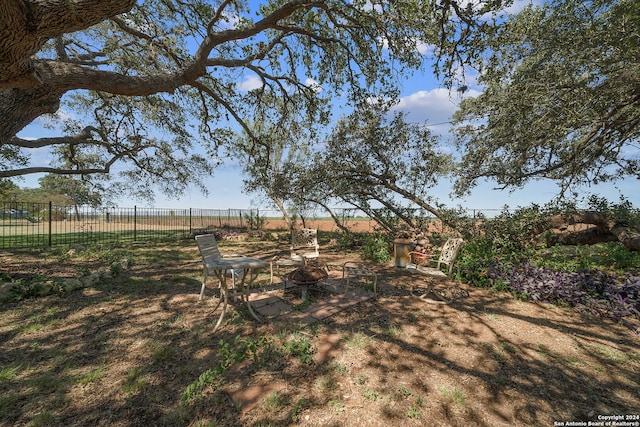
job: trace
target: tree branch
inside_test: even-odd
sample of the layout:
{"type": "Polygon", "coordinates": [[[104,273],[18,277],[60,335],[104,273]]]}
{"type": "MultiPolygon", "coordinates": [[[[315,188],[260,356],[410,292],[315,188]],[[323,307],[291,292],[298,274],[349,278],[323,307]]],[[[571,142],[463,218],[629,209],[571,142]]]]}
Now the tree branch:
{"type": "Polygon", "coordinates": [[[32,66],[31,57],[50,39],[68,33],[84,29],[96,24],[107,18],[129,11],[135,5],[135,0],[86,0],[64,1],[10,0],[0,2],[0,15],[3,19],[0,23],[0,38],[2,45],[0,52],[0,91],[7,89],[25,87],[33,87],[42,84],[42,80],[32,66]]]}

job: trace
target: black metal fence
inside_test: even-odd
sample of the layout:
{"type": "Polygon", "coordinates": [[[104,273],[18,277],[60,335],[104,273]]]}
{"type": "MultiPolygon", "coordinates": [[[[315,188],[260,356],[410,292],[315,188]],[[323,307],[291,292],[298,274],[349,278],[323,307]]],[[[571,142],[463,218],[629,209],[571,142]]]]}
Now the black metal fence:
{"type": "Polygon", "coordinates": [[[9,202],[0,204],[0,249],[8,249],[77,244],[104,243],[108,242],[150,240],[166,238],[187,238],[194,230],[211,229],[249,229],[254,228],[260,215],[258,209],[194,209],[142,208],[138,207],[128,208],[113,207],[95,208],[84,206],[62,206],[51,203],[25,203],[9,202]]]}
{"type": "MultiPolygon", "coordinates": [[[[255,229],[286,230],[287,225],[280,211],[251,209],[208,209],[190,208],[186,209],[99,207],[57,205],[50,203],[0,202],[0,250],[78,244],[157,240],[165,238],[185,238],[200,230],[251,230],[255,229]]],[[[342,224],[354,231],[375,231],[378,226],[376,222],[357,209],[345,208],[334,210],[342,224]]],[[[337,224],[323,211],[309,211],[297,216],[297,220],[302,226],[327,231],[338,231],[337,224]]],[[[490,217],[497,214],[499,210],[482,210],[483,214],[490,217]]],[[[481,210],[470,210],[469,215],[474,218],[481,210]]]]}

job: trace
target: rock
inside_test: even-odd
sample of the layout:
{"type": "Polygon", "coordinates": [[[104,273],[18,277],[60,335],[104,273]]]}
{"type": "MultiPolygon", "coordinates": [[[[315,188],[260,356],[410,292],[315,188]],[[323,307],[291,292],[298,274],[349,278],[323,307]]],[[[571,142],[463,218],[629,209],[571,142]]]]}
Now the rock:
{"type": "Polygon", "coordinates": [[[76,278],[72,278],[64,280],[63,285],[62,285],[65,292],[70,292],[74,290],[79,289],[84,287],[84,284],[80,279],[76,278]]]}
{"type": "Polygon", "coordinates": [[[102,272],[98,271],[93,273],[86,276],[81,279],[83,286],[81,287],[93,287],[99,284],[102,280],[103,276],[102,272]]]}
{"type": "Polygon", "coordinates": [[[52,280],[49,280],[49,281],[38,283],[38,295],[40,296],[44,296],[49,295],[54,292],[52,292],[54,288],[54,284],[52,280]]]}
{"type": "Polygon", "coordinates": [[[11,282],[5,282],[0,285],[0,300],[3,300],[7,298],[15,288],[19,287],[19,285],[15,283],[11,282]]]}

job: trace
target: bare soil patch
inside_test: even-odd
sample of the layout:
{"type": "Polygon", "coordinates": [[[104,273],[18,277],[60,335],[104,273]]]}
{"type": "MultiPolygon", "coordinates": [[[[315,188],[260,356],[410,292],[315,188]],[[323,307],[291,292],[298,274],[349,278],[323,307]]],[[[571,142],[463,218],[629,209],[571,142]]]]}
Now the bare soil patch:
{"type": "MultiPolygon", "coordinates": [[[[51,426],[284,426],[293,425],[316,426],[553,426],[556,421],[597,421],[599,416],[638,414],[640,407],[640,339],[627,328],[606,320],[590,318],[561,307],[517,300],[511,295],[454,283],[469,294],[448,304],[434,304],[411,295],[411,288],[424,285],[423,279],[391,265],[368,265],[379,273],[379,299],[366,301],[311,325],[299,325],[282,319],[264,324],[255,323],[239,304],[235,304],[221,329],[211,332],[218,317],[210,300],[197,302],[202,275],[195,241],[168,244],[147,244],[117,249],[133,259],[133,265],[115,278],[63,296],[49,296],[2,304],[0,314],[0,426],[46,425],[51,426]],[[219,375],[212,379],[204,374],[223,365],[219,375]]],[[[101,256],[22,254],[0,253],[0,272],[61,277],[109,266],[110,260],[101,256]]],[[[221,242],[222,251],[268,258],[287,248],[285,242],[221,242]]],[[[322,262],[333,266],[332,275],[339,276],[336,266],[359,255],[332,252],[331,246],[321,248],[322,262]]],[[[324,292],[311,292],[313,298],[325,298],[324,292]]],[[[282,294],[298,305],[295,295],[282,294]]],[[[266,272],[258,281],[268,283],[266,272]]]]}

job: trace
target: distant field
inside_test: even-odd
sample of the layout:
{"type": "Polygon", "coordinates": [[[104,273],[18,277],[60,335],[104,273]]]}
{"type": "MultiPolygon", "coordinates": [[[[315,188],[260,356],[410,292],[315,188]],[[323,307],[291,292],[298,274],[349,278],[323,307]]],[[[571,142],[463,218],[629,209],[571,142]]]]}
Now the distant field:
{"type": "MultiPolygon", "coordinates": [[[[323,218],[321,219],[306,219],[303,225],[302,221],[298,221],[298,225],[307,228],[314,228],[323,231],[339,231],[339,230],[332,218],[323,218]]],[[[374,231],[374,229],[376,222],[368,218],[360,218],[358,219],[351,219],[345,223],[351,231],[360,232],[374,231]]],[[[287,223],[282,219],[267,219],[263,228],[270,230],[287,229],[287,223]]]]}
{"type": "MultiPolygon", "coordinates": [[[[249,225],[246,220],[232,217],[187,217],[165,216],[138,217],[135,221],[127,220],[108,220],[103,216],[98,216],[82,221],[69,220],[55,221],[33,221],[25,219],[13,219],[9,221],[0,221],[0,249],[65,245],[76,243],[85,244],[157,239],[188,236],[193,230],[244,229],[249,225]]],[[[309,218],[304,221],[298,220],[297,227],[313,228],[327,232],[340,232],[332,218],[309,218]]],[[[343,223],[353,232],[376,232],[376,221],[368,218],[351,218],[343,223]]],[[[266,217],[263,226],[264,230],[287,230],[287,225],[284,219],[275,217],[266,217]]],[[[440,221],[431,222],[432,232],[442,232],[440,221]]]]}

